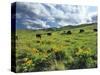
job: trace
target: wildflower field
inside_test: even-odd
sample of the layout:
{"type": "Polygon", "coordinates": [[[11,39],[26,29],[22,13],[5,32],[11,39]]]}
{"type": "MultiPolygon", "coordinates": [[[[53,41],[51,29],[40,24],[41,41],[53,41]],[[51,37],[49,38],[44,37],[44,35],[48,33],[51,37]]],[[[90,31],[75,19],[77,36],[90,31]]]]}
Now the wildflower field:
{"type": "Polygon", "coordinates": [[[78,69],[95,68],[97,67],[97,32],[96,32],[92,30],[98,26],[95,24],[90,24],[92,25],[87,25],[73,26],[69,26],[58,28],[45,29],[37,30],[16,30],[16,36],[18,36],[18,39],[16,39],[16,72],[29,72],[46,71],[63,70],[78,69]],[[62,34],[63,32],[67,32],[68,30],[71,31],[72,34],[62,34]],[[37,38],[36,35],[37,34],[42,34],[41,37],[42,38],[37,38]],[[46,33],[47,33],[49,32],[53,35],[48,36],[46,33]],[[84,29],[84,32],[80,33],[80,29],[84,29]]]}

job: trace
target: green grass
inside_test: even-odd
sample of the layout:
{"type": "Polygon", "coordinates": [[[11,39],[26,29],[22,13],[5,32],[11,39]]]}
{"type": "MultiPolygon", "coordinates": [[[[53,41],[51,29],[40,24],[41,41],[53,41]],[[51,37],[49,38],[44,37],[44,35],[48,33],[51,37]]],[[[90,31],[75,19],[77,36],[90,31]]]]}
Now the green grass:
{"type": "Polygon", "coordinates": [[[56,28],[52,30],[17,30],[16,33],[17,37],[18,35],[18,40],[16,40],[16,61],[17,67],[16,71],[19,72],[23,72],[40,71],[45,71],[60,70],[75,69],[92,68],[96,68],[97,66],[97,32],[94,32],[93,29],[96,28],[96,24],[92,24],[94,25],[88,25],[82,26],[84,25],[77,27],[73,27],[68,29],[67,27],[63,28],[56,29],[56,28]],[[70,30],[73,33],[70,35],[64,34],[60,34],[64,31],[68,32],[66,31],[70,30]],[[39,33],[43,34],[41,39],[37,38],[36,39],[36,34],[39,33]],[[79,33],[80,28],[85,30],[85,32],[81,33],[79,33]],[[52,34],[51,36],[47,36],[46,34],[47,32],[51,32],[52,34]],[[38,44],[37,41],[40,41],[38,44]]]}

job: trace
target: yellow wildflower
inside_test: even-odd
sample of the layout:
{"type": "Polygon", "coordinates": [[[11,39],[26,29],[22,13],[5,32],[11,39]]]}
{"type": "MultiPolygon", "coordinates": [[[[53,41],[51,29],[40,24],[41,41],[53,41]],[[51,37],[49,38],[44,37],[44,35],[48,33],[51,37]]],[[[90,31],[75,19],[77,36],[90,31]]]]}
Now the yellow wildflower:
{"type": "Polygon", "coordinates": [[[37,53],[39,51],[37,49],[33,48],[32,51],[33,54],[37,53]]]}
{"type": "Polygon", "coordinates": [[[26,64],[31,65],[32,64],[32,60],[28,60],[26,63],[26,64]]]}

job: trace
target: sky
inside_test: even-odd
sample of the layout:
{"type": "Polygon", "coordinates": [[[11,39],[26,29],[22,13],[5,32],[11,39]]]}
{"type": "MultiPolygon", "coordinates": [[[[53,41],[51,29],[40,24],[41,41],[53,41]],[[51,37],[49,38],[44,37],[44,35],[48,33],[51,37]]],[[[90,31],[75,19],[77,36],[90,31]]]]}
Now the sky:
{"type": "Polygon", "coordinates": [[[97,22],[97,7],[95,6],[87,6],[75,5],[59,4],[55,4],[39,3],[23,2],[17,2],[16,5],[16,24],[17,28],[22,29],[20,28],[33,29],[38,29],[45,28],[56,27],[58,28],[63,26],[72,25],[86,24],[91,23],[97,22]]]}

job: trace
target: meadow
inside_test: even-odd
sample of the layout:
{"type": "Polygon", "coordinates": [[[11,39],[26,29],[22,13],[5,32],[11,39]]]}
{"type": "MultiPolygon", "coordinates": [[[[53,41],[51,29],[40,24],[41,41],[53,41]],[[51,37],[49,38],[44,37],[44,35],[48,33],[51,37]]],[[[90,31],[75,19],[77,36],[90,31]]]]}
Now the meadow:
{"type": "Polygon", "coordinates": [[[22,29],[16,30],[16,36],[18,36],[18,39],[16,39],[16,64],[17,64],[16,68],[16,72],[29,72],[46,71],[62,70],[79,69],[96,68],[97,66],[97,32],[93,31],[93,29],[97,28],[97,26],[94,22],[94,24],[90,24],[77,26],[69,26],[58,28],[43,29],[37,30],[28,30],[22,29]],[[63,35],[63,32],[68,32],[66,31],[71,31],[72,34],[68,34],[64,33],[63,35]],[[42,34],[41,37],[41,38],[36,37],[36,34],[42,34]],[[82,29],[85,31],[81,33],[80,33],[80,29],[82,29]],[[47,35],[48,32],[52,34],[51,35],[47,35]]]}

